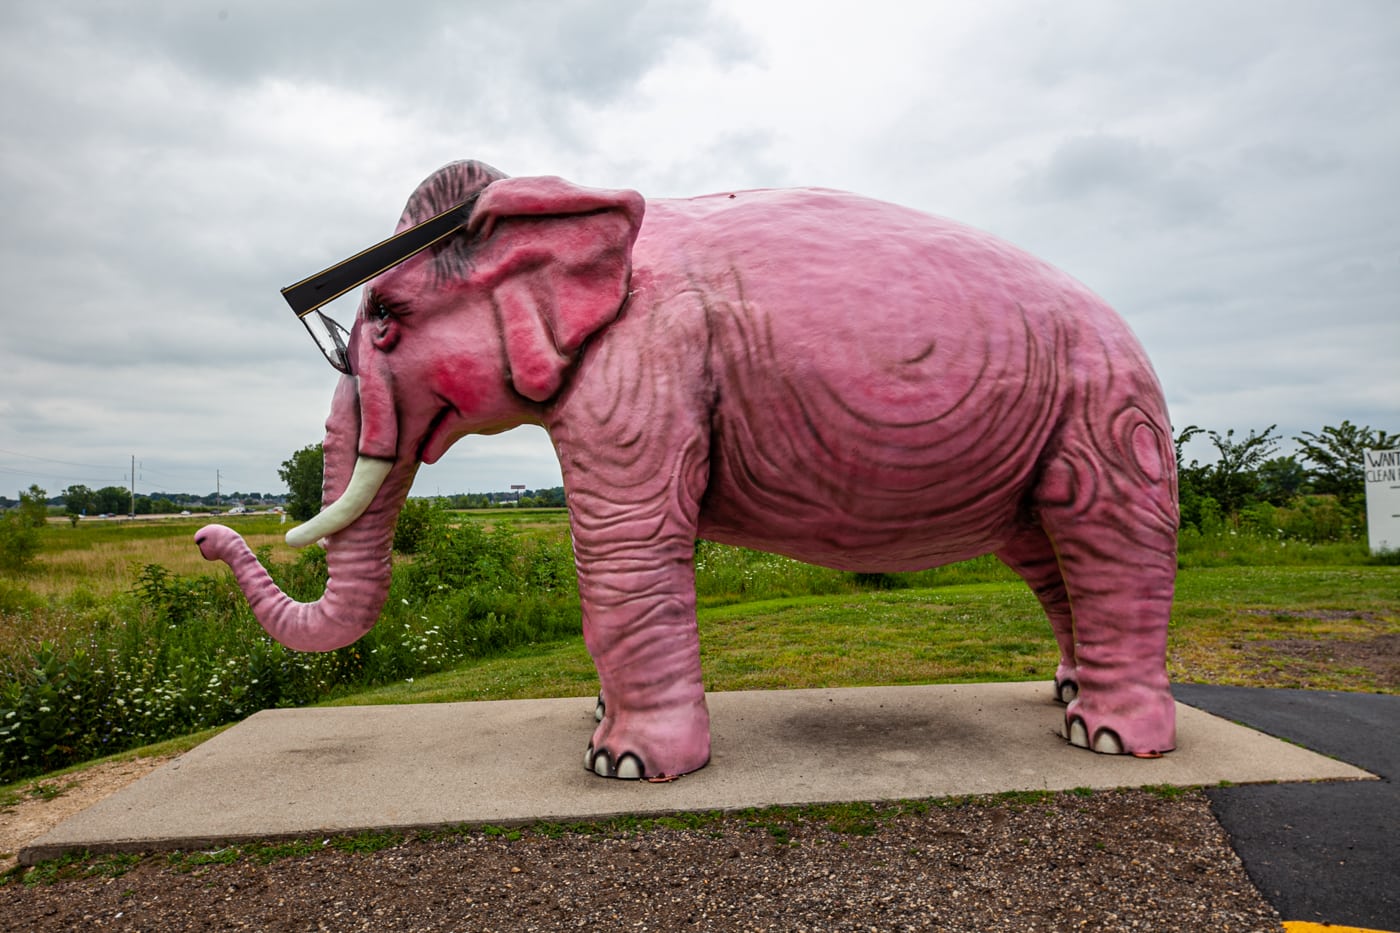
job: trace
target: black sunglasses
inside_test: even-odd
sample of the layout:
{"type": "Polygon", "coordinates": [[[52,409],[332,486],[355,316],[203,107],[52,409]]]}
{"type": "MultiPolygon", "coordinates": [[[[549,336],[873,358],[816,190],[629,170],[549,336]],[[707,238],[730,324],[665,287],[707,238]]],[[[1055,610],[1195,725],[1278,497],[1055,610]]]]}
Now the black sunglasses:
{"type": "Polygon", "coordinates": [[[281,293],[296,315],[306,327],[318,347],[333,367],[346,375],[352,372],[346,344],[349,334],[342,326],[318,309],[382,273],[418,254],[467,224],[476,199],[472,198],[358,253],[351,257],[299,282],[281,289],[281,293]]]}

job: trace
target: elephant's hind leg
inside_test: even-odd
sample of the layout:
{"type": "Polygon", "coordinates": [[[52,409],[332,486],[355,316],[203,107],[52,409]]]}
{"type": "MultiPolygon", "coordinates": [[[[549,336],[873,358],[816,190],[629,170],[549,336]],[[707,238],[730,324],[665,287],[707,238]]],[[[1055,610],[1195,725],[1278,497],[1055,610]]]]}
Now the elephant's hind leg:
{"type": "Polygon", "coordinates": [[[1074,643],[1074,630],[1069,597],[1053,545],[1043,529],[1038,526],[1027,526],[995,554],[999,559],[1024,579],[1039,600],[1050,622],[1061,655],[1054,676],[1054,691],[1056,699],[1063,703],[1070,703],[1078,694],[1078,677],[1074,643]]]}
{"type": "Polygon", "coordinates": [[[1176,569],[1176,511],[1169,436],[1126,412],[1109,438],[1091,437],[1091,443],[1068,444],[1046,470],[1037,493],[1037,514],[1053,544],[1073,614],[1074,651],[1078,696],[1066,708],[1066,736],[1075,744],[1103,752],[1152,756],[1175,748],[1175,708],[1166,673],[1166,644],[1176,569]]]}

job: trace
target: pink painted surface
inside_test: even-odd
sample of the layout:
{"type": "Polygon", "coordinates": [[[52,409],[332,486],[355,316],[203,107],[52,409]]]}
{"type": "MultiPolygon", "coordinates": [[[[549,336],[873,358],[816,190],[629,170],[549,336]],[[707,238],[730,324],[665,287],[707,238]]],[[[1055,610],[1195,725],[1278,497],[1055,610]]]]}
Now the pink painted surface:
{"type": "Polygon", "coordinates": [[[593,736],[588,761],[610,774],[623,762],[648,775],[685,773],[709,759],[708,721],[699,663],[692,561],[697,536],[850,570],[909,570],[994,552],[1027,580],[1047,612],[1062,653],[1055,680],[1078,691],[1065,714],[1090,743],[1113,738],[1127,753],[1154,754],[1174,747],[1174,713],[1163,660],[1175,571],[1176,489],[1169,417],[1149,361],[1123,321],[1083,285],[1012,246],[950,221],[845,193],[815,189],[748,191],[646,203],[636,192],[584,189],[555,178],[508,179],[477,163],[457,163],[432,176],[410,199],[400,229],[481,192],[468,230],[371,281],[352,332],[351,355],[359,382],[343,382],[327,425],[327,502],[338,496],[356,452],[397,464],[368,513],[327,542],[332,581],[322,602],[301,610],[275,590],[230,531],[201,531],[204,554],[229,561],[267,630],[294,647],[323,651],[372,626],[386,598],[391,531],[418,462],[433,462],[460,437],[534,423],[547,427],[562,465],[577,560],[585,640],[598,668],[606,714],[593,736]]]}

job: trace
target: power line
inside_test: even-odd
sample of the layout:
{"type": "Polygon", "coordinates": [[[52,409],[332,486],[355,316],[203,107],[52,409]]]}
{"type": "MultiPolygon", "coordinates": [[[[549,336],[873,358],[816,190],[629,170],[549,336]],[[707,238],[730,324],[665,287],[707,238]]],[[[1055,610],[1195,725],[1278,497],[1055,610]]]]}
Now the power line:
{"type": "MultiPolygon", "coordinates": [[[[100,465],[87,463],[83,463],[40,457],[19,452],[0,449],[0,453],[7,454],[24,458],[43,462],[56,463],[64,465],[103,470],[113,469],[112,464],[100,465]]],[[[116,468],[121,470],[125,472],[124,468],[116,468]]]]}

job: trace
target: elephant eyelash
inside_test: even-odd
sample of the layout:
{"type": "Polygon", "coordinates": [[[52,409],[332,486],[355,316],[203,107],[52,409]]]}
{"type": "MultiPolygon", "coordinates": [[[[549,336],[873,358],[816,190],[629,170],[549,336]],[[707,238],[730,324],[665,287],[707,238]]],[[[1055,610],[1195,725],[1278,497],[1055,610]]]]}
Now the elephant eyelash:
{"type": "Polygon", "coordinates": [[[402,316],[403,307],[380,296],[372,293],[367,304],[367,317],[373,321],[382,322],[394,317],[402,316]]]}

